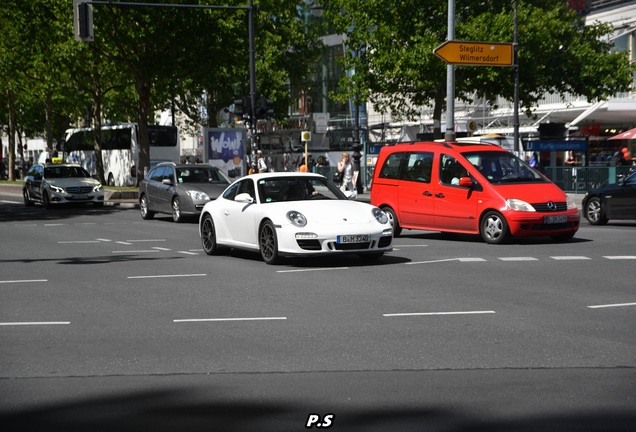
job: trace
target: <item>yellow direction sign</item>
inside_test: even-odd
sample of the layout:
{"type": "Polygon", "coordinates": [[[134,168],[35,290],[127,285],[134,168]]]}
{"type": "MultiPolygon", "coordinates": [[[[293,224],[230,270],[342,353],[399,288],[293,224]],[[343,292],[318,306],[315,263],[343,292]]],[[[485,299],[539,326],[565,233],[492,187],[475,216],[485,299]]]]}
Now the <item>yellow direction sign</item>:
{"type": "Polygon", "coordinates": [[[451,41],[447,41],[434,50],[434,54],[439,57],[448,64],[482,66],[513,66],[513,43],[481,42],[451,41]]]}

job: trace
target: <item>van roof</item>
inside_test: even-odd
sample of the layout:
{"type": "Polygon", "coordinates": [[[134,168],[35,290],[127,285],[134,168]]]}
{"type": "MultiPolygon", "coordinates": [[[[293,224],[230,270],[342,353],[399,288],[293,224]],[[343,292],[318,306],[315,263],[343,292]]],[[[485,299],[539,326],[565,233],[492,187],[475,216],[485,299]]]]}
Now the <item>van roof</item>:
{"type": "Polygon", "coordinates": [[[458,148],[456,149],[467,147],[486,148],[493,148],[500,149],[506,151],[502,147],[496,144],[487,142],[481,142],[476,140],[474,141],[451,142],[441,141],[412,141],[396,143],[388,146],[404,146],[427,145],[442,146],[448,148],[458,148]]]}

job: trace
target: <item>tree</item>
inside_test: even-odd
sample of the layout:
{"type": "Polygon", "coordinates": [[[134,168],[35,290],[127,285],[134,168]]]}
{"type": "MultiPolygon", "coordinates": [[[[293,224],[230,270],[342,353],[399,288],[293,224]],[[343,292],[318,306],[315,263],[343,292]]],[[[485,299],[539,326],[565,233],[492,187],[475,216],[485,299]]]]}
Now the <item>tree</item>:
{"type": "MultiPolygon", "coordinates": [[[[354,97],[359,101],[370,101],[377,110],[411,118],[415,118],[419,106],[433,106],[433,118],[440,122],[446,95],[446,65],[433,54],[433,50],[447,39],[447,0],[434,0],[423,2],[416,0],[324,0],[325,8],[337,31],[346,35],[350,55],[345,56],[345,67],[356,72],[341,81],[342,92],[336,96],[342,99],[354,97]]],[[[605,37],[611,32],[610,26],[599,24],[585,26],[580,16],[570,9],[567,1],[551,2],[528,0],[520,3],[518,21],[519,35],[520,105],[529,115],[544,93],[556,93],[563,96],[567,93],[584,96],[591,100],[605,99],[618,92],[628,90],[636,67],[630,64],[625,53],[610,52],[611,45],[605,37]]],[[[485,3],[478,0],[466,0],[456,11],[456,40],[513,42],[513,2],[498,0],[485,3]]],[[[511,67],[456,67],[456,98],[471,101],[476,95],[492,102],[498,96],[513,100],[513,80],[511,67]]]]}

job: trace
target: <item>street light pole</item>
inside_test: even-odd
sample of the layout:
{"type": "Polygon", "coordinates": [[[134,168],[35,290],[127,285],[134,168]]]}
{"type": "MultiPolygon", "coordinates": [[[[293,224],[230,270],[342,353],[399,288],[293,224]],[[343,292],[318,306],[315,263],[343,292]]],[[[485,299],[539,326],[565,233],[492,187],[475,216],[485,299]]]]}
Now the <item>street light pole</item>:
{"type": "Polygon", "coordinates": [[[520,151],[519,135],[519,72],[518,49],[518,1],[514,0],[514,8],[513,53],[513,63],[514,85],[514,114],[513,123],[514,131],[513,135],[514,143],[514,150],[517,155],[520,151]]]}

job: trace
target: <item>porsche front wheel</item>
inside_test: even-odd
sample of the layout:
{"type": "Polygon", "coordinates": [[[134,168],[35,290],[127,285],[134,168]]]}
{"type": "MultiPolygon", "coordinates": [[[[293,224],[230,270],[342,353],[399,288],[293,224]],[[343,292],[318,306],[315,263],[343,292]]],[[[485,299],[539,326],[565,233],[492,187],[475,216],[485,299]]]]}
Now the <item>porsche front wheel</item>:
{"type": "Polygon", "coordinates": [[[261,226],[259,233],[259,247],[262,258],[266,264],[276,264],[280,258],[278,251],[278,245],[275,227],[271,221],[265,221],[261,226]]]}

